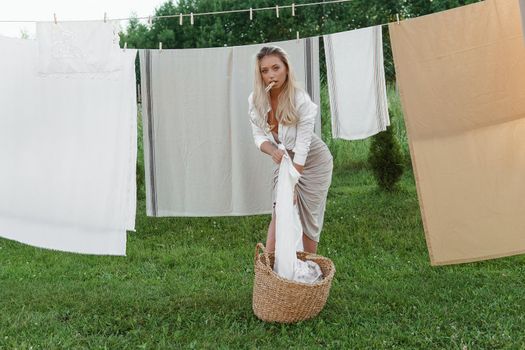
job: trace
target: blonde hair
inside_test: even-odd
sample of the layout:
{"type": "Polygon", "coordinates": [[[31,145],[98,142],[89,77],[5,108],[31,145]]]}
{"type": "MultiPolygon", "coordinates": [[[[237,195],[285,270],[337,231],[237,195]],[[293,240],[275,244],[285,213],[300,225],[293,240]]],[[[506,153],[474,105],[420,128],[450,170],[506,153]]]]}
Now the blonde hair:
{"type": "Polygon", "coordinates": [[[299,118],[298,113],[295,107],[295,95],[298,88],[292,67],[289,63],[288,55],[284,50],[276,46],[264,46],[256,56],[255,65],[255,74],[253,94],[253,100],[254,106],[257,111],[259,116],[259,120],[255,121],[258,125],[266,129],[269,127],[265,118],[267,109],[270,105],[269,98],[269,93],[265,92],[265,85],[262,79],[260,68],[260,64],[262,59],[267,56],[273,55],[277,57],[283,62],[287,69],[287,78],[282,87],[281,92],[278,97],[278,106],[275,114],[278,121],[284,125],[293,125],[297,123],[299,118]]]}

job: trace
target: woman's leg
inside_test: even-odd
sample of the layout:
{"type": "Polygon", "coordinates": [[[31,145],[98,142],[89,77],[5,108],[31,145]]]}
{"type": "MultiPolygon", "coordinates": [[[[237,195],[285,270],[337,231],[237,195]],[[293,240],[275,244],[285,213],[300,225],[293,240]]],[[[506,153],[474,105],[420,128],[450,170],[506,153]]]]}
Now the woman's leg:
{"type": "Polygon", "coordinates": [[[270,253],[273,253],[275,250],[275,209],[272,214],[272,218],[269,226],[267,236],[266,245],[265,249],[270,253]]]}
{"type": "MultiPolygon", "coordinates": [[[[272,218],[270,223],[268,229],[266,244],[266,250],[270,253],[275,252],[275,210],[272,214],[272,218]]],[[[303,243],[304,251],[315,254],[317,250],[318,242],[311,239],[305,234],[303,232],[303,243]]]]}
{"type": "Polygon", "coordinates": [[[316,253],[317,249],[318,242],[315,241],[311,239],[305,234],[303,232],[303,243],[304,251],[310,253],[316,253]]]}

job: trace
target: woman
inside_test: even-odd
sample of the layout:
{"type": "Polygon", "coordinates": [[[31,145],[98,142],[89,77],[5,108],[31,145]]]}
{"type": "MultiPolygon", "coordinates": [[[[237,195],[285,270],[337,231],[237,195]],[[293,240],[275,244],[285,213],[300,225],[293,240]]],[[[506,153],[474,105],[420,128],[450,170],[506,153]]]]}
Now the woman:
{"type": "MultiPolygon", "coordinates": [[[[303,232],[303,241],[304,251],[316,253],[322,227],[327,194],[331,181],[333,164],[331,155],[327,147],[314,132],[315,119],[318,113],[318,106],[312,102],[308,94],[297,85],[288,57],[285,51],[275,46],[262,47],[256,57],[254,87],[253,91],[249,97],[249,110],[255,144],[263,152],[270,156],[277,165],[274,173],[273,192],[274,199],[278,172],[278,167],[284,154],[283,150],[278,149],[277,144],[282,143],[288,151],[293,160],[294,167],[301,173],[301,177],[296,187],[294,201],[298,206],[303,232]],[[271,88],[267,93],[265,89],[272,84],[271,88]]],[[[275,211],[274,209],[268,231],[266,247],[271,253],[275,250],[275,211]]]]}

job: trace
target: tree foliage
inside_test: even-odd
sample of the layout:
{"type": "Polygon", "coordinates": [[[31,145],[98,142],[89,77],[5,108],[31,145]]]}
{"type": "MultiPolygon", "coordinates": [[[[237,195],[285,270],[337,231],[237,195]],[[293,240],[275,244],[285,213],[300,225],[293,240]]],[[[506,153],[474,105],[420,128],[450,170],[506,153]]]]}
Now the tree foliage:
{"type": "MultiPolygon", "coordinates": [[[[163,48],[198,48],[243,45],[296,39],[296,31],[302,37],[318,36],[396,21],[396,13],[402,18],[416,17],[479,1],[475,0],[460,1],[456,0],[354,0],[348,2],[303,7],[299,5],[315,2],[319,0],[242,0],[180,0],[176,2],[168,0],[155,10],[155,17],[194,13],[194,25],[190,24],[189,17],[183,17],[183,25],[179,25],[179,18],[154,18],[151,24],[142,22],[135,18],[131,20],[121,36],[121,45],[127,42],[129,48],[157,48],[162,41],[163,48]],[[275,7],[276,3],[282,6],[296,4],[296,15],[292,17],[291,8],[281,8],[279,19],[274,10],[254,11],[251,21],[248,12],[208,15],[197,15],[203,13],[220,11],[239,10],[253,8],[275,7]]],[[[384,38],[385,67],[387,80],[392,81],[395,76],[386,25],[383,30],[384,38]]],[[[324,51],[320,50],[320,61],[324,63],[324,51]]],[[[322,69],[321,73],[323,80],[326,74],[322,69]]]]}
{"type": "Polygon", "coordinates": [[[479,0],[409,0],[353,0],[348,2],[304,7],[299,6],[318,1],[316,0],[283,0],[278,2],[271,0],[181,0],[175,2],[168,0],[155,10],[155,17],[195,13],[195,24],[191,25],[188,17],[184,17],[184,24],[179,26],[179,18],[155,18],[150,26],[135,19],[131,21],[122,36],[122,41],[127,41],[129,47],[146,48],[156,48],[160,40],[164,48],[186,48],[240,45],[293,39],[297,30],[303,37],[321,35],[391,22],[395,20],[397,13],[403,18],[420,16],[472,3],[479,0]],[[296,4],[296,16],[292,17],[290,8],[280,9],[280,17],[277,18],[274,10],[254,11],[253,20],[249,20],[248,12],[199,16],[200,13],[268,7],[275,7],[276,3],[282,6],[296,4]]]}

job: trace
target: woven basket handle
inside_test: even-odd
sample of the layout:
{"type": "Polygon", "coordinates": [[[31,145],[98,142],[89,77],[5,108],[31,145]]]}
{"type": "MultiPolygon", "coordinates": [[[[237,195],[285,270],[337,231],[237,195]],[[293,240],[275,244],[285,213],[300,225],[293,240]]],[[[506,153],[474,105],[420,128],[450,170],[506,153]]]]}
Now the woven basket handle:
{"type": "Polygon", "coordinates": [[[307,260],[311,260],[316,258],[320,256],[319,255],[314,253],[308,253],[305,255],[305,259],[307,260]]]}
{"type": "Polygon", "coordinates": [[[262,250],[265,258],[265,265],[271,269],[270,264],[269,257],[264,245],[263,244],[263,243],[258,242],[255,248],[254,261],[255,264],[259,256],[259,250],[262,250]]]}

